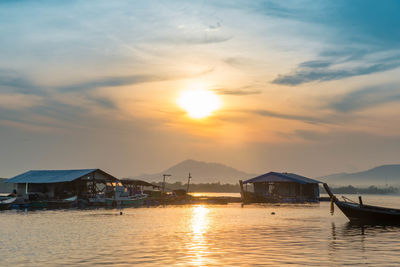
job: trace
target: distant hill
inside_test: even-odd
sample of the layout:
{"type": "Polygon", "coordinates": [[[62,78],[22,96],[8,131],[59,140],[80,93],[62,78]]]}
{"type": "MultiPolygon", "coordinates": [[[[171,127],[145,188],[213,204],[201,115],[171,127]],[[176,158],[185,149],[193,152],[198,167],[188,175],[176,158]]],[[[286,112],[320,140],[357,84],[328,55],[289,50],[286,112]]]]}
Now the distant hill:
{"type": "Polygon", "coordinates": [[[12,191],[14,187],[14,185],[12,184],[4,183],[4,181],[8,179],[4,178],[0,178],[0,193],[8,193],[12,192],[12,191]]]}
{"type": "Polygon", "coordinates": [[[162,174],[171,174],[172,176],[166,179],[169,182],[179,182],[186,183],[189,172],[191,173],[192,178],[191,183],[213,183],[217,182],[234,184],[238,183],[238,180],[250,178],[256,176],[255,174],[250,174],[219,163],[211,163],[198,161],[189,159],[179,163],[165,170],[160,173],[154,174],[141,175],[136,177],[132,177],[132,178],[145,180],[151,182],[156,181],[162,181],[162,174]]]}
{"type": "Polygon", "coordinates": [[[343,173],[333,174],[317,178],[323,181],[330,183],[328,184],[339,185],[366,185],[387,186],[385,185],[394,186],[400,186],[400,164],[395,164],[391,165],[384,165],[380,166],[364,171],[353,173],[343,173]]]}

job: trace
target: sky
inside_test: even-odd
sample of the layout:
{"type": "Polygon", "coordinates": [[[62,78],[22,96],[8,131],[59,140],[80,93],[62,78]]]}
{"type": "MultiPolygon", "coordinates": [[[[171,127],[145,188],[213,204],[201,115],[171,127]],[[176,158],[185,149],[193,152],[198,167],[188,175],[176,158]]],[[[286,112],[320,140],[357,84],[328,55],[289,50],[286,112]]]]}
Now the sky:
{"type": "Polygon", "coordinates": [[[338,172],[355,172],[379,165],[400,163],[400,34],[400,1],[338,0],[330,1],[95,1],[0,1],[0,177],[10,177],[31,169],[100,168],[116,176],[134,176],[146,173],[157,173],[185,159],[222,163],[250,173],[264,173],[270,171],[294,172],[305,176],[316,177],[338,172]],[[221,106],[204,119],[193,118],[178,103],[179,96],[187,90],[206,90],[216,95],[221,106]]]}

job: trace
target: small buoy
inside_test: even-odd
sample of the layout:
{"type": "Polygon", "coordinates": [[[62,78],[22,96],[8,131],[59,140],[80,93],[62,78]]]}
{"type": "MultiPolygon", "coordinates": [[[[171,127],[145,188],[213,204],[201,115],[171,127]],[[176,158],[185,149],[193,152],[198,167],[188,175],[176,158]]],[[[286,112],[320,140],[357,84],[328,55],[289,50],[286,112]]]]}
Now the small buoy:
{"type": "Polygon", "coordinates": [[[123,213],[124,212],[120,211],[120,215],[123,215],[123,213]]]}
{"type": "Polygon", "coordinates": [[[271,212],[271,215],[275,215],[275,212],[271,212]]]}

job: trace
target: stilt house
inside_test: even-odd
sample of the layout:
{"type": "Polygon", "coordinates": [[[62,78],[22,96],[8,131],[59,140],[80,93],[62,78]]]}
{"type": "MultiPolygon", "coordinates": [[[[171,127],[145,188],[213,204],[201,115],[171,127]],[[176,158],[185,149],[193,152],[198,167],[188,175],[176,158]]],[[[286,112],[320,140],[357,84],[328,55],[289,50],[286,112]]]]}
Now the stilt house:
{"type": "Polygon", "coordinates": [[[245,202],[317,202],[319,199],[319,181],[295,174],[289,173],[270,172],[244,181],[240,181],[241,191],[242,197],[245,202]],[[246,190],[248,184],[253,184],[253,190],[246,190]]]}
{"type": "Polygon", "coordinates": [[[117,180],[117,178],[99,169],[77,169],[73,170],[31,170],[4,181],[7,183],[13,183],[19,197],[22,198],[29,199],[31,194],[41,199],[60,199],[75,195],[81,198],[93,197],[100,193],[107,193],[107,188],[111,188],[110,193],[112,196],[113,192],[113,185],[117,180]]]}

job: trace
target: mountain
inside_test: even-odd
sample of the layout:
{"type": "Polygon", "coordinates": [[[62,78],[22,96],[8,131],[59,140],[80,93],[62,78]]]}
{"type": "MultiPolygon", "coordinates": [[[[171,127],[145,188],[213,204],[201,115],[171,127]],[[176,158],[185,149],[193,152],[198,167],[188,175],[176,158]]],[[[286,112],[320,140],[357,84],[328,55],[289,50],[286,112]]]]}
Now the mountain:
{"type": "Polygon", "coordinates": [[[327,182],[330,184],[339,185],[364,185],[371,186],[369,185],[384,186],[388,185],[395,186],[400,186],[400,164],[394,164],[390,165],[384,165],[380,166],[364,171],[352,173],[341,173],[333,174],[317,178],[320,180],[327,182]]]}
{"type": "Polygon", "coordinates": [[[211,163],[198,161],[189,159],[179,163],[167,169],[160,173],[143,175],[131,178],[145,180],[151,182],[156,181],[162,181],[162,174],[171,174],[172,176],[167,178],[167,182],[171,183],[178,182],[187,183],[188,174],[190,173],[192,177],[191,183],[215,183],[215,182],[236,184],[241,179],[246,179],[257,176],[254,174],[250,174],[219,163],[211,163]]]}

